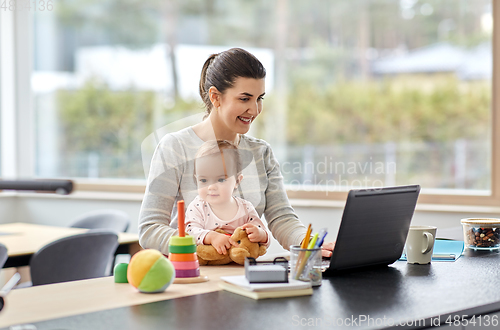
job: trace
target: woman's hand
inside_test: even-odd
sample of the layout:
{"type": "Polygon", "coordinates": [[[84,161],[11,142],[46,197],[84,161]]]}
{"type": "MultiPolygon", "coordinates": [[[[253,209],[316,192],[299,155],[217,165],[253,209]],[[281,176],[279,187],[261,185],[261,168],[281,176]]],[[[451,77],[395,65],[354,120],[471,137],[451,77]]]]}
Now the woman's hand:
{"type": "Polygon", "coordinates": [[[227,255],[227,250],[232,246],[239,247],[239,246],[230,236],[212,231],[205,236],[204,243],[209,244],[211,244],[216,250],[219,254],[227,255]]]}
{"type": "Polygon", "coordinates": [[[332,252],[335,245],[335,242],[327,242],[322,245],[322,256],[328,258],[332,256],[332,252]]]}
{"type": "Polygon", "coordinates": [[[267,234],[265,230],[250,223],[247,223],[240,227],[245,230],[247,234],[250,241],[251,242],[263,243],[267,241],[267,234]]]}

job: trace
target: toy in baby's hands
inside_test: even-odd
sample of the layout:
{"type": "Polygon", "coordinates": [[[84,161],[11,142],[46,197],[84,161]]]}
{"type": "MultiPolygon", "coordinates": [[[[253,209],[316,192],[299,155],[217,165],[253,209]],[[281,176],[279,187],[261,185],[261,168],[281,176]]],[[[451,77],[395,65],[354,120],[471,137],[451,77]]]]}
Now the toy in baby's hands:
{"type": "MultiPolygon", "coordinates": [[[[198,259],[200,265],[223,265],[232,262],[231,257],[230,259],[229,253],[225,255],[223,254],[219,254],[215,248],[209,244],[207,245],[198,245],[196,251],[198,259]]],[[[223,234],[228,234],[223,230],[217,229],[214,231],[223,234]]]]}
{"type": "Polygon", "coordinates": [[[237,228],[231,237],[233,240],[239,244],[239,247],[232,247],[229,249],[229,253],[231,260],[243,266],[247,257],[251,257],[255,259],[260,256],[264,255],[268,249],[264,245],[260,245],[260,243],[255,243],[250,241],[245,230],[241,228],[237,228]]]}
{"type": "MultiPolygon", "coordinates": [[[[256,258],[265,254],[267,250],[265,246],[258,243],[250,242],[247,235],[246,231],[239,226],[234,232],[231,237],[234,241],[238,243],[239,247],[231,246],[226,255],[219,254],[212,245],[197,245],[197,251],[198,259],[200,265],[222,265],[227,264],[233,261],[244,266],[245,258],[248,257],[256,258]]],[[[223,233],[227,233],[224,231],[217,228],[216,232],[223,233]]]]}

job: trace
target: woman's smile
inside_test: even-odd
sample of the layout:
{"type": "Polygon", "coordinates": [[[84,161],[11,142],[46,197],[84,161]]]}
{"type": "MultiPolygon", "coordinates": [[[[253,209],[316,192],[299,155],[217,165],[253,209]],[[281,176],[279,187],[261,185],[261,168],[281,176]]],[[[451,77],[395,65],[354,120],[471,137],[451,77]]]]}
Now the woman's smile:
{"type": "Polygon", "coordinates": [[[242,123],[246,124],[250,124],[252,122],[253,116],[249,117],[239,116],[237,117],[242,123]]]}

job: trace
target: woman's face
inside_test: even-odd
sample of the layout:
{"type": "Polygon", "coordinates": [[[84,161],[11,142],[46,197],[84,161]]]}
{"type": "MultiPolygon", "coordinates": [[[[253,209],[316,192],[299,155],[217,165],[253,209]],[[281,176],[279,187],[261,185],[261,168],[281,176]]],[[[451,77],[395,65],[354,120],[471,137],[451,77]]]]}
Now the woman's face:
{"type": "Polygon", "coordinates": [[[232,88],[227,89],[224,93],[219,95],[219,107],[216,118],[230,130],[239,134],[244,134],[248,132],[251,124],[261,112],[263,108],[263,99],[265,92],[265,83],[264,79],[257,79],[238,77],[232,88]]]}

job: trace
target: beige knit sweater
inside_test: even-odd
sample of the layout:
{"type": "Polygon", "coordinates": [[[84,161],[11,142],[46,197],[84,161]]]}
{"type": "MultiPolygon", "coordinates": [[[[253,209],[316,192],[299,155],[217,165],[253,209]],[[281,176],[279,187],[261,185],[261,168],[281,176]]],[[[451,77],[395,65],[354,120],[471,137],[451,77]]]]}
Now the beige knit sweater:
{"type": "MultiPolygon", "coordinates": [[[[184,200],[187,206],[198,194],[196,185],[193,175],[194,171],[193,162],[195,154],[204,141],[197,136],[190,126],[175,133],[167,134],[156,147],[151,164],[145,195],[141,207],[139,222],[139,243],[144,248],[154,248],[167,255],[169,238],[177,233],[177,213],[176,206],[178,200],[184,200]]],[[[299,245],[305,236],[306,228],[299,220],[288,200],[284,186],[278,163],[274,157],[270,145],[265,141],[248,136],[242,135],[238,148],[244,155],[246,166],[243,171],[243,178],[235,195],[251,202],[261,218],[265,218],[269,229],[277,241],[286,249],[291,245],[299,245]]]]}

